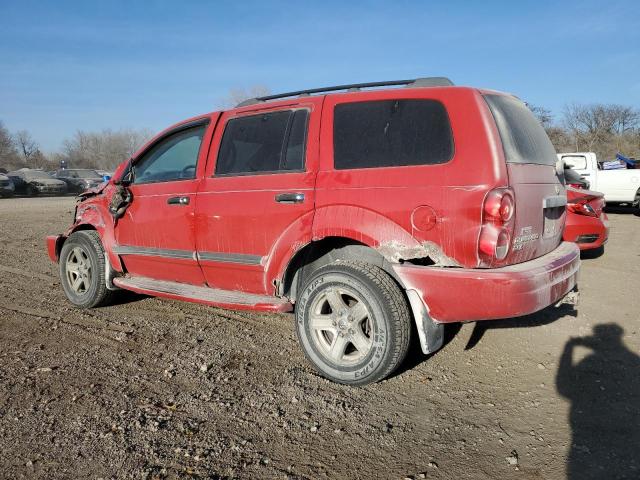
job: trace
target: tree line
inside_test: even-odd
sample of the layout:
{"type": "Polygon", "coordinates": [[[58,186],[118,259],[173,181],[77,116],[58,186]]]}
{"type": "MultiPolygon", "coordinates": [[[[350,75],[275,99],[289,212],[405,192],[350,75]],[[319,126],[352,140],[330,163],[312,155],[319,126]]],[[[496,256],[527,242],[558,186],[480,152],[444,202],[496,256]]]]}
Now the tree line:
{"type": "MultiPolygon", "coordinates": [[[[529,104],[530,108],[542,124],[558,152],[594,151],[601,160],[612,159],[619,152],[631,158],[640,158],[640,110],[634,107],[615,104],[581,104],[573,103],[565,106],[558,120],[551,111],[543,107],[529,104]]],[[[27,130],[11,133],[0,120],[0,167],[9,171],[24,167],[51,170],[58,168],[63,159],[69,167],[112,170],[121,162],[129,157],[153,135],[146,129],[126,129],[114,130],[106,129],[98,132],[76,131],[70,138],[63,140],[60,151],[49,154],[43,153],[38,143],[27,130]]],[[[265,87],[257,86],[246,89],[233,90],[220,103],[221,108],[231,108],[244,99],[270,93],[265,87]]]]}
{"type": "Polygon", "coordinates": [[[39,145],[29,132],[25,130],[20,130],[12,134],[0,120],[0,167],[9,171],[21,168],[41,168],[47,170],[58,169],[63,159],[69,167],[78,168],[88,168],[104,170],[112,170],[124,160],[131,157],[152,135],[150,131],[145,129],[121,129],[116,131],[108,129],[97,132],[77,131],[69,138],[64,140],[60,151],[49,154],[43,153],[39,145]]]}
{"type": "MultiPolygon", "coordinates": [[[[68,168],[87,168],[111,171],[120,163],[129,158],[145,143],[153,136],[149,129],[122,129],[116,130],[106,129],[96,132],[78,130],[69,138],[63,140],[61,150],[48,154],[43,153],[38,143],[27,130],[21,130],[12,134],[0,120],[0,169],[10,171],[22,168],[40,168],[46,170],[56,170],[64,159],[68,168]]],[[[230,89],[226,96],[218,100],[218,109],[227,110],[247,99],[270,94],[270,90],[264,85],[254,85],[247,88],[230,89]]]]}
{"type": "Polygon", "coordinates": [[[617,152],[631,158],[640,158],[640,109],[629,106],[616,104],[584,104],[572,103],[565,106],[558,122],[548,109],[539,106],[529,105],[529,107],[542,124],[558,153],[585,151],[595,152],[600,160],[614,159],[617,152]]]}

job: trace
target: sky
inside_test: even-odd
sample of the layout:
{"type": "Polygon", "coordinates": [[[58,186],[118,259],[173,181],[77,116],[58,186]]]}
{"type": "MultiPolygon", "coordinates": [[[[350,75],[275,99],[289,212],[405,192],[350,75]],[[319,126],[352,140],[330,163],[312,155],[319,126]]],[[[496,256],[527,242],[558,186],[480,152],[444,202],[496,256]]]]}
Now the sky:
{"type": "Polygon", "coordinates": [[[218,109],[231,89],[261,85],[278,92],[340,84],[446,75],[457,84],[508,91],[533,104],[550,109],[559,121],[566,103],[616,103],[640,107],[640,1],[624,1],[391,1],[213,1],[58,1],[0,0],[0,119],[11,132],[27,129],[45,152],[54,152],[78,130],[92,131],[125,128],[144,128],[155,132],[185,118],[218,109]]]}

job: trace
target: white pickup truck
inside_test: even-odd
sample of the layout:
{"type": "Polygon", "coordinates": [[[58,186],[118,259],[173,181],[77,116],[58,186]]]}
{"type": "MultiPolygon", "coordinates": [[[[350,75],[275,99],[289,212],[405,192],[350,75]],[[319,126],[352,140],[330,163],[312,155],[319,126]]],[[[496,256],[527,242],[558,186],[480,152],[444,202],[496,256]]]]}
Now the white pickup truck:
{"type": "Polygon", "coordinates": [[[629,203],[640,209],[640,168],[632,169],[625,169],[605,170],[601,169],[597,160],[595,152],[579,152],[577,153],[566,153],[558,154],[558,159],[565,164],[569,166],[574,170],[584,179],[590,183],[590,190],[602,192],[607,203],[629,203]]]}

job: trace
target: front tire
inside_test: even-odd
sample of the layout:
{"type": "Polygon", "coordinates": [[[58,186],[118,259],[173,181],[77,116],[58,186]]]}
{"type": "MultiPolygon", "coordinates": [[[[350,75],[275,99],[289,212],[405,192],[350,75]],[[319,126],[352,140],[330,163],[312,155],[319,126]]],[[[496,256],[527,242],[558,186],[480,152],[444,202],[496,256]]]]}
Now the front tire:
{"type": "Polygon", "coordinates": [[[108,304],[111,299],[113,292],[107,288],[106,283],[105,253],[98,233],[94,231],[79,231],[70,235],[63,245],[60,255],[59,265],[61,282],[65,293],[70,302],[80,308],[91,308],[108,304]]]}
{"type": "Polygon", "coordinates": [[[377,266],[359,262],[343,262],[339,261],[320,268],[311,275],[299,295],[296,307],[296,328],[298,339],[307,358],[321,375],[335,382],[352,385],[366,385],[383,379],[395,371],[405,358],[409,347],[411,331],[411,317],[407,302],[402,291],[390,276],[377,266]]]}

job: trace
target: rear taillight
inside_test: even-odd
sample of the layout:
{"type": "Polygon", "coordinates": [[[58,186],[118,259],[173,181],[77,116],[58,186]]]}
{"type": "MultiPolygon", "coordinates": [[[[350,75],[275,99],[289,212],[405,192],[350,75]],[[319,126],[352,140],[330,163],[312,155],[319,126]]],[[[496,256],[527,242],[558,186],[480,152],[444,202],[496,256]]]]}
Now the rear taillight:
{"type": "Polygon", "coordinates": [[[572,187],[578,189],[583,189],[583,184],[579,183],[568,183],[567,186],[572,187]]]}
{"type": "Polygon", "coordinates": [[[587,200],[579,201],[567,204],[567,208],[570,212],[582,215],[594,217],[598,217],[598,214],[594,208],[589,204],[587,200]]]}
{"type": "Polygon", "coordinates": [[[478,245],[481,263],[482,266],[489,266],[506,258],[509,252],[514,225],[515,203],[513,191],[509,188],[498,188],[489,192],[485,198],[483,206],[482,219],[482,226],[478,245]]]}

